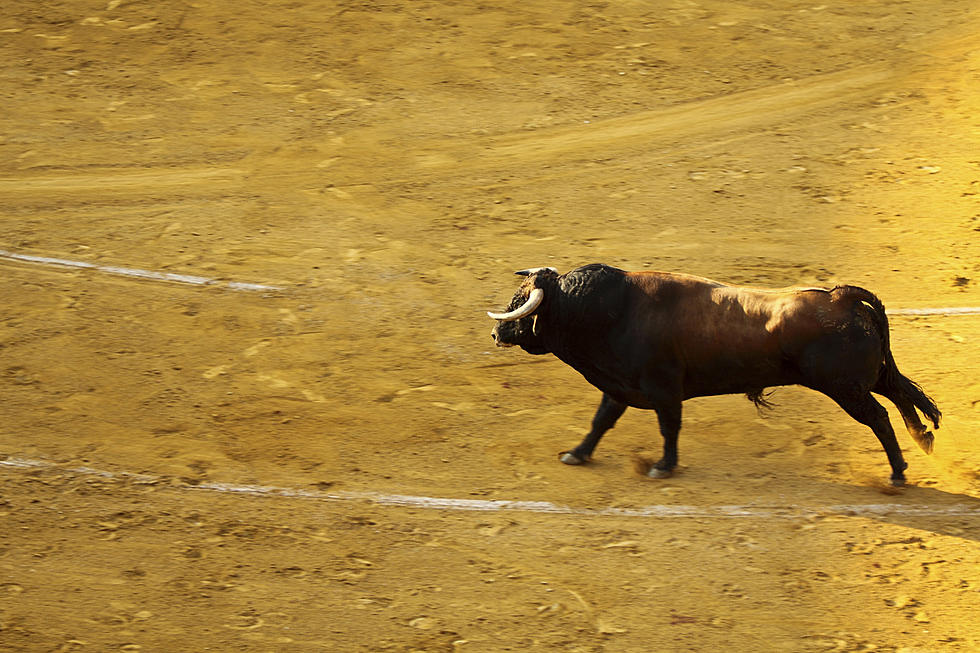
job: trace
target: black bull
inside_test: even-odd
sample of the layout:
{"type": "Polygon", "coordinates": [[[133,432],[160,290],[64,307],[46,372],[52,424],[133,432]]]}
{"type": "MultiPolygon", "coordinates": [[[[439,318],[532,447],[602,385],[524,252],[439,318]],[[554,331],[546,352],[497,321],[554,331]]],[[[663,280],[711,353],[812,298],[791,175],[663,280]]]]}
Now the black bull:
{"type": "Polygon", "coordinates": [[[551,353],[575,369],[604,394],[589,431],[579,445],[560,457],[568,465],[587,462],[601,438],[629,406],[655,410],[664,442],[663,457],[648,470],[651,477],[668,477],[678,462],[677,445],[684,399],[741,392],[760,405],[766,405],[762,392],[768,387],[798,384],[826,394],[854,419],[872,429],[888,456],[894,485],[903,485],[907,466],[884,407],[870,393],[875,392],[896,404],[912,437],[927,454],[933,450],[933,436],[918,418],[917,408],[938,428],[941,412],[920,387],[899,372],[890,349],[888,324],[884,308],[877,296],[859,287],[841,286],[828,290],[814,288],[767,290],[730,286],[693,276],[653,272],[629,272],[593,263],[560,276],[552,267],[520,271],[526,277],[505,314],[488,314],[499,321],[491,333],[498,346],[518,345],[531,354],[551,353]]]}

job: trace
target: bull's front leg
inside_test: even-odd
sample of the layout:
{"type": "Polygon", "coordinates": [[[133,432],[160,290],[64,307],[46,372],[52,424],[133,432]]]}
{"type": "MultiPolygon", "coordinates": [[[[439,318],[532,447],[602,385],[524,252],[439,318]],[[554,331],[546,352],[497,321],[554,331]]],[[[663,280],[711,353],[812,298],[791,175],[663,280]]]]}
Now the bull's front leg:
{"type": "Polygon", "coordinates": [[[666,478],[672,475],[678,461],[677,443],[681,424],[682,404],[680,400],[658,403],[655,408],[658,418],[660,431],[663,438],[663,457],[651,466],[647,473],[648,478],[666,478]]]}
{"type": "Polygon", "coordinates": [[[619,402],[604,393],[603,397],[592,421],[592,428],[579,445],[570,451],[560,453],[561,462],[571,465],[579,465],[589,461],[595,448],[606,431],[612,428],[628,406],[619,402]]]}

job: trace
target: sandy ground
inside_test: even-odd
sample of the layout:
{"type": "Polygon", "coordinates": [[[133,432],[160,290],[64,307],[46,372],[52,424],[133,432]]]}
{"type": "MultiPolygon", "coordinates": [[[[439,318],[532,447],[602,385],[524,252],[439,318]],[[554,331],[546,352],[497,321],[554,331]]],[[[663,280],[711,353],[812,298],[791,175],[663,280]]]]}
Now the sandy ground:
{"type": "Polygon", "coordinates": [[[0,651],[980,651],[979,316],[892,317],[892,344],[902,370],[932,393],[946,416],[930,458],[902,432],[910,486],[891,491],[885,457],[874,437],[821,396],[793,387],[776,391],[777,409],[763,417],[742,397],[706,398],[686,403],[679,474],[657,483],[633,474],[632,459],[660,448],[652,413],[628,411],[587,468],[564,467],[556,458],[583,435],[600,395],[558,360],[493,349],[485,310],[504,308],[516,286],[514,269],[604,262],[629,269],[674,270],[756,285],[853,283],[871,288],[890,309],[980,305],[980,19],[971,0],[589,2],[181,2],[12,0],[0,16],[0,651]],[[115,267],[218,279],[206,287],[112,273],[115,267]],[[72,260],[90,269],[16,259],[11,254],[72,260]],[[486,503],[424,505],[418,496],[486,503]],[[280,291],[235,288],[234,281],[280,287],[280,291]],[[506,500],[543,502],[478,511],[506,500]]]}

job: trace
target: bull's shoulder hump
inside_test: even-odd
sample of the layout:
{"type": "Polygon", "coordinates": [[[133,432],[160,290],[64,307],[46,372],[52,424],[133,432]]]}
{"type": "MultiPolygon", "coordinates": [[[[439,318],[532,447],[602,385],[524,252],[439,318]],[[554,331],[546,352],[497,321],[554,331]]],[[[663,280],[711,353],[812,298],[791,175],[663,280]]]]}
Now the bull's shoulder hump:
{"type": "Polygon", "coordinates": [[[819,292],[820,293],[830,293],[829,289],[817,287],[811,287],[795,286],[780,288],[769,288],[747,287],[740,287],[747,291],[763,294],[780,295],[791,295],[801,293],[819,292]]]}
{"type": "Polygon", "coordinates": [[[678,283],[688,285],[703,285],[718,288],[729,287],[725,284],[703,277],[684,273],[653,271],[626,272],[627,277],[640,285],[654,285],[662,283],[678,283]]]}
{"type": "Polygon", "coordinates": [[[772,289],[743,286],[723,286],[712,290],[712,296],[715,301],[725,301],[734,302],[760,309],[768,310],[774,307],[804,306],[814,301],[818,301],[823,298],[830,299],[830,291],[821,288],[809,287],[792,287],[772,289]]]}

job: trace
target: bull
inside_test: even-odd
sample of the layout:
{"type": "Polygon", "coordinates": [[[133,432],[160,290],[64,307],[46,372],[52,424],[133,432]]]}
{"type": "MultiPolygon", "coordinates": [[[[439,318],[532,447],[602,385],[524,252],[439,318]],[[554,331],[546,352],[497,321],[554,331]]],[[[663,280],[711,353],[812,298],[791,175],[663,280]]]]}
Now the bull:
{"type": "Polygon", "coordinates": [[[657,272],[631,272],[593,263],[564,274],[551,267],[518,271],[525,278],[505,312],[487,314],[498,321],[491,334],[498,348],[516,345],[535,355],[551,353],[581,374],[603,394],[587,435],[575,448],[560,455],[560,461],[574,466],[588,462],[600,440],[628,407],[655,410],[663,440],[663,456],[649,467],[647,475],[654,478],[670,477],[677,464],[683,400],[696,397],[743,393],[760,406],[767,406],[765,388],[798,384],[825,394],[857,421],[871,428],[883,447],[891,467],[891,483],[903,486],[907,466],[885,409],[871,394],[883,395],[896,405],[912,438],[928,455],[933,450],[934,436],[921,422],[917,408],[938,430],[941,414],[935,402],[899,371],[890,348],[888,322],[883,304],[873,293],[858,287],[763,289],[728,285],[691,275],[657,272]]]}

